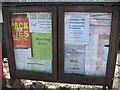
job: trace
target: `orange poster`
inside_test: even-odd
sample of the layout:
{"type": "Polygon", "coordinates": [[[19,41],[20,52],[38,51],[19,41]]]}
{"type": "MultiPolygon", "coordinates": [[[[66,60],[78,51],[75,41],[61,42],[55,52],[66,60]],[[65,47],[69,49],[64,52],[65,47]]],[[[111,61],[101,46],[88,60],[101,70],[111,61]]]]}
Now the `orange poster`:
{"type": "Polygon", "coordinates": [[[30,19],[27,18],[12,18],[12,23],[11,21],[12,25],[12,32],[13,38],[14,48],[30,48],[31,47],[30,42],[30,37],[29,24],[28,20],[30,19]]]}

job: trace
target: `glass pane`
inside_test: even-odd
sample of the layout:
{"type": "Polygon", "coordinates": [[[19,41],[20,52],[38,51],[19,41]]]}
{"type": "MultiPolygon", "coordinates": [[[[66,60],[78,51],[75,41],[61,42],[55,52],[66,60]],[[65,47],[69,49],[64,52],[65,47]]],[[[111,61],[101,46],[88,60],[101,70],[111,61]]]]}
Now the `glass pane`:
{"type": "Polygon", "coordinates": [[[79,74],[90,76],[105,76],[106,74],[106,70],[107,60],[109,49],[109,43],[111,27],[111,22],[112,14],[110,13],[98,13],[80,12],[65,12],[64,19],[64,48],[64,73],[68,73],[79,74]]]}
{"type": "Polygon", "coordinates": [[[40,71],[45,72],[52,73],[52,17],[50,12],[39,12],[35,13],[31,12],[32,13],[13,13],[12,16],[11,20],[13,40],[14,46],[15,62],[17,71],[18,70],[25,70],[36,71],[40,71]]]}

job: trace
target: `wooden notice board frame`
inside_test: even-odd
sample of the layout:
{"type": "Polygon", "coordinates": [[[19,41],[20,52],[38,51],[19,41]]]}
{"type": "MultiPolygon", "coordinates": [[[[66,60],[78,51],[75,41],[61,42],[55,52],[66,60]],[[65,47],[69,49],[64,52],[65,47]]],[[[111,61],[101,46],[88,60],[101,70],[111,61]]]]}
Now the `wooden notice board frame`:
{"type": "Polygon", "coordinates": [[[118,7],[119,5],[120,4],[111,2],[111,3],[100,2],[100,3],[87,2],[81,3],[83,2],[52,2],[30,3],[26,3],[23,2],[19,3],[3,3],[3,8],[4,26],[5,34],[7,49],[7,53],[9,61],[10,69],[10,73],[12,78],[15,79],[31,79],[56,82],[69,83],[81,84],[88,85],[101,85],[106,87],[107,86],[110,88],[108,89],[112,88],[116,60],[118,43],[118,23],[119,9],[118,7]],[[104,77],[94,77],[69,74],[65,74],[64,71],[64,12],[97,12],[112,13],[112,22],[110,38],[110,43],[108,59],[107,66],[106,76],[104,77]],[[52,12],[52,31],[53,57],[53,62],[52,60],[53,68],[52,66],[53,71],[52,75],[45,73],[47,74],[32,72],[28,72],[16,71],[15,66],[15,62],[13,49],[13,45],[10,21],[10,15],[11,13],[32,12],[52,12]]]}
{"type": "Polygon", "coordinates": [[[59,16],[59,28],[58,33],[60,34],[58,38],[59,43],[58,44],[59,50],[58,48],[59,53],[59,57],[58,55],[59,61],[59,79],[62,83],[63,82],[75,83],[80,84],[78,83],[85,84],[102,85],[110,87],[108,88],[112,88],[113,81],[114,75],[114,74],[116,59],[117,52],[118,38],[118,7],[112,6],[93,6],[89,5],[85,6],[86,5],[83,5],[79,6],[63,6],[58,8],[59,12],[58,14],[59,16]],[[64,25],[64,13],[66,12],[95,12],[108,13],[112,13],[112,20],[110,38],[110,46],[108,58],[107,67],[106,75],[105,77],[89,76],[84,76],[76,74],[72,74],[64,73],[64,36],[65,38],[64,30],[65,26],[64,25]]]}
{"type": "Polygon", "coordinates": [[[22,79],[20,78],[27,79],[31,79],[35,80],[34,79],[46,81],[54,81],[52,80],[56,81],[57,79],[57,33],[56,35],[57,31],[56,22],[57,22],[56,17],[57,17],[56,8],[52,6],[36,6],[32,5],[34,6],[29,6],[25,7],[27,6],[18,7],[20,6],[16,7],[17,6],[9,7],[3,7],[3,11],[4,23],[5,36],[7,48],[7,53],[9,61],[10,68],[10,72],[11,78],[16,79],[22,79]],[[13,45],[11,25],[11,14],[14,13],[26,13],[28,12],[51,12],[52,14],[52,60],[53,58],[52,63],[52,73],[48,73],[44,72],[45,73],[40,72],[30,71],[16,70],[15,62],[14,53],[13,45]]]}

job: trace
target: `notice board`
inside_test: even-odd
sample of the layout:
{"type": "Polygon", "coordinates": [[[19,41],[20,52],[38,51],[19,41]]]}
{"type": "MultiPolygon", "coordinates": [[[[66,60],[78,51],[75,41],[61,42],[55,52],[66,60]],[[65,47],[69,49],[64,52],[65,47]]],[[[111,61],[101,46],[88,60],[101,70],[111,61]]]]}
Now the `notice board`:
{"type": "Polygon", "coordinates": [[[57,46],[56,41],[56,8],[52,7],[35,7],[31,8],[27,7],[17,7],[19,8],[15,8],[5,9],[9,12],[4,13],[5,17],[9,18],[4,21],[4,22],[8,24],[10,26],[6,26],[7,31],[4,33],[12,33],[6,37],[12,38],[6,42],[9,43],[11,43],[11,45],[7,47],[9,53],[8,58],[10,58],[14,61],[9,61],[10,65],[14,65],[10,67],[10,71],[15,73],[11,73],[12,78],[13,77],[20,78],[26,78],[30,77],[32,79],[39,78],[42,80],[56,80],[57,76],[56,69],[57,71],[57,56],[55,55],[57,51],[56,46],[57,46]]]}
{"type": "Polygon", "coordinates": [[[7,49],[10,67],[10,70],[12,78],[34,79],[36,80],[51,81],[67,83],[83,84],[92,85],[100,85],[107,86],[110,88],[112,88],[117,52],[118,40],[118,19],[119,11],[118,7],[119,7],[118,3],[59,3],[49,3],[8,3],[3,3],[3,11],[7,12],[3,12],[4,20],[4,25],[6,36],[7,49]]]}
{"type": "Polygon", "coordinates": [[[114,72],[116,56],[116,50],[117,50],[116,46],[118,42],[117,40],[118,36],[116,36],[118,31],[118,25],[116,21],[118,16],[117,8],[112,7],[92,6],[70,6],[72,7],[66,6],[64,6],[59,8],[59,22],[63,22],[62,24],[58,24],[62,26],[59,29],[59,34],[60,32],[61,36],[59,36],[59,44],[58,44],[60,48],[59,51],[64,53],[60,53],[58,57],[59,57],[59,64],[62,69],[60,67],[59,72],[59,77],[61,81],[69,82],[73,83],[91,84],[91,82],[98,85],[103,84],[108,86],[112,86],[113,79],[109,77],[113,77],[112,71],[113,72],[114,72]]]}

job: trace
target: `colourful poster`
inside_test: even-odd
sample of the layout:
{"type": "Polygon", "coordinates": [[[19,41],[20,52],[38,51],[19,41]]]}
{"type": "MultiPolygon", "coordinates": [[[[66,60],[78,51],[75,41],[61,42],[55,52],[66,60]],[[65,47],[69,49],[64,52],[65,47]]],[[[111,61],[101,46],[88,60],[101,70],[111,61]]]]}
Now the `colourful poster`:
{"type": "Polygon", "coordinates": [[[28,20],[30,19],[27,18],[12,18],[12,32],[13,38],[14,48],[30,48],[31,47],[30,40],[29,26],[28,20]]]}
{"type": "Polygon", "coordinates": [[[34,33],[36,32],[32,33],[32,50],[33,58],[36,60],[52,60],[52,33],[34,33]]]}

